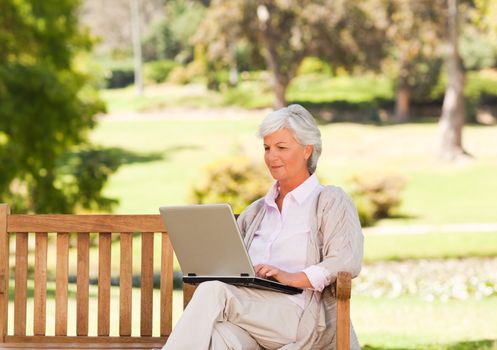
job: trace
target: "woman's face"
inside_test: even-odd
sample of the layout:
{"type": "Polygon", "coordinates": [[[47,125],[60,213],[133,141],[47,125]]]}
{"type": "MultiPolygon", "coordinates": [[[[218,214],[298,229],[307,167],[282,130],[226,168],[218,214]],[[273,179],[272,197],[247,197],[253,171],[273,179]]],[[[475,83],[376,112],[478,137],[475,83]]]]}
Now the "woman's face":
{"type": "Polygon", "coordinates": [[[293,135],[288,129],[284,128],[277,131],[264,137],[265,161],[266,165],[271,173],[272,177],[280,182],[305,180],[309,175],[307,167],[307,161],[312,152],[312,145],[304,146],[300,145],[293,135]]]}

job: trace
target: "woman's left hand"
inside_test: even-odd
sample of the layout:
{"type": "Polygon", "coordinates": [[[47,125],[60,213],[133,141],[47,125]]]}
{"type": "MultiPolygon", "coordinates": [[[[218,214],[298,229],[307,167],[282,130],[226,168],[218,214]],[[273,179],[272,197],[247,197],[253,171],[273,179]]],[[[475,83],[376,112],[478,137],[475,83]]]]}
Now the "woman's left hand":
{"type": "Polygon", "coordinates": [[[306,274],[302,272],[292,273],[282,270],[274,266],[266,264],[259,264],[254,267],[257,277],[276,280],[276,281],[286,285],[302,288],[311,288],[312,286],[306,274]]]}

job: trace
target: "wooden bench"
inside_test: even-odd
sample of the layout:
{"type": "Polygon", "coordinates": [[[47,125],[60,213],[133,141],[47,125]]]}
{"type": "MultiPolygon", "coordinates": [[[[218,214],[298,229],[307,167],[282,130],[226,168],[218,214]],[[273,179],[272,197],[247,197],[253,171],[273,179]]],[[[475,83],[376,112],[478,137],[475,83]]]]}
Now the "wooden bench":
{"type": "MultiPolygon", "coordinates": [[[[0,204],[0,349],[161,349],[172,330],[173,280],[173,251],[159,215],[11,215],[7,204],[0,204]],[[97,334],[89,334],[90,233],[98,235],[98,289],[97,334]],[[132,318],[138,316],[132,313],[133,237],[140,234],[141,243],[140,330],[132,330],[132,318]],[[68,320],[69,239],[73,235],[77,236],[76,320],[68,320]],[[47,267],[48,238],[51,234],[55,237],[56,243],[55,282],[55,310],[47,310],[47,267]],[[119,310],[111,310],[111,250],[113,238],[119,240],[120,251],[119,290],[119,310]],[[153,304],[154,235],[160,235],[160,306],[156,311],[153,304]],[[28,311],[28,238],[34,234],[34,282],[33,309],[28,311]],[[14,294],[13,316],[9,314],[10,259],[14,259],[14,294]],[[110,312],[119,313],[119,335],[110,335],[110,312]],[[55,314],[55,326],[53,335],[46,332],[47,311],[55,314]],[[153,335],[153,312],[159,312],[160,318],[158,334],[153,335]],[[33,316],[33,334],[27,334],[27,312],[33,316]],[[15,253],[10,257],[10,236],[15,236],[15,253]],[[68,334],[68,323],[75,321],[75,334],[68,334]],[[13,322],[13,333],[8,331],[10,322],[13,322]]],[[[349,306],[351,283],[349,274],[341,273],[336,283],[337,307],[337,350],[349,349],[349,306]]],[[[194,287],[184,284],[183,299],[186,307],[194,291],[194,287]]]]}

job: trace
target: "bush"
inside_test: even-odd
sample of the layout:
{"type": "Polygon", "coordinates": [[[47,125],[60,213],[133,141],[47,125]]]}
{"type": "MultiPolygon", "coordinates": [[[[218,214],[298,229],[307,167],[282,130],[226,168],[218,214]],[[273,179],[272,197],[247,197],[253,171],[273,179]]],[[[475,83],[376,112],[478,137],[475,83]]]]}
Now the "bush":
{"type": "Polygon", "coordinates": [[[388,175],[384,176],[376,174],[355,175],[350,179],[351,187],[351,195],[356,205],[362,226],[370,226],[375,223],[378,219],[391,217],[393,209],[397,208],[400,204],[401,200],[401,193],[405,186],[405,181],[401,176],[395,175],[388,175]]]}
{"type": "Polygon", "coordinates": [[[174,84],[181,84],[181,85],[190,83],[194,81],[205,77],[205,70],[201,63],[195,61],[185,66],[178,66],[172,69],[168,77],[168,81],[174,84]]]}
{"type": "Polygon", "coordinates": [[[198,184],[193,187],[191,194],[191,201],[198,204],[217,203],[230,203],[235,213],[239,213],[245,209],[249,204],[265,195],[271,185],[271,180],[265,168],[261,165],[256,164],[248,158],[243,157],[231,157],[215,161],[207,166],[198,184]]]}
{"type": "Polygon", "coordinates": [[[322,74],[331,75],[332,71],[330,64],[327,63],[316,57],[308,57],[303,60],[298,69],[297,75],[301,75],[318,73],[322,74]]]}
{"type": "Polygon", "coordinates": [[[156,61],[145,63],[144,68],[144,72],[145,80],[152,82],[159,83],[163,82],[167,80],[170,73],[174,68],[178,66],[177,62],[170,60],[160,60],[156,61]]]}
{"type": "Polygon", "coordinates": [[[111,89],[116,88],[121,88],[126,87],[134,83],[134,68],[128,69],[113,69],[107,77],[106,80],[106,86],[111,89]]]}

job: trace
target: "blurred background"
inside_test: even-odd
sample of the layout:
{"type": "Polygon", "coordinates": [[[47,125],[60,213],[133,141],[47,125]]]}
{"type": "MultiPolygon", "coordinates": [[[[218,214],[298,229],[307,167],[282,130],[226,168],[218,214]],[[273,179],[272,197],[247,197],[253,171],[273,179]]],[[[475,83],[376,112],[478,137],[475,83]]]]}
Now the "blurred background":
{"type": "MultiPolygon", "coordinates": [[[[159,205],[230,202],[236,213],[265,193],[272,182],[263,164],[263,146],[255,134],[259,123],[270,110],[294,103],[302,104],[319,120],[324,149],[316,171],[322,183],[341,186],[354,198],[365,233],[365,262],[362,273],[353,283],[352,320],[364,349],[497,349],[497,104],[497,0],[275,0],[271,1],[161,0],[2,0],[0,4],[0,202],[9,204],[12,213],[157,213],[159,205]]],[[[119,241],[113,247],[113,277],[119,275],[119,241]]],[[[75,238],[72,243],[70,281],[75,282],[75,238]]],[[[181,300],[175,306],[175,322],[181,313],[181,300]]],[[[30,261],[34,260],[34,239],[30,239],[30,261]]],[[[47,333],[53,332],[53,320],[47,319],[47,333]]],[[[119,294],[116,286],[112,299],[117,307],[119,294]]],[[[141,243],[137,240],[135,257],[139,260],[141,243]]],[[[96,288],[89,306],[96,307],[96,288]]],[[[70,307],[69,318],[75,317],[74,302],[70,307]]],[[[55,270],[47,272],[53,282],[55,270]]],[[[134,291],[139,304],[139,288],[134,291]]],[[[49,291],[56,287],[49,281],[49,291]]]]}

